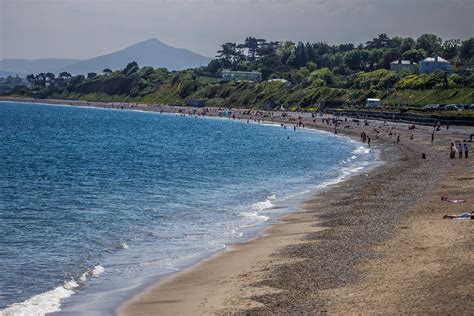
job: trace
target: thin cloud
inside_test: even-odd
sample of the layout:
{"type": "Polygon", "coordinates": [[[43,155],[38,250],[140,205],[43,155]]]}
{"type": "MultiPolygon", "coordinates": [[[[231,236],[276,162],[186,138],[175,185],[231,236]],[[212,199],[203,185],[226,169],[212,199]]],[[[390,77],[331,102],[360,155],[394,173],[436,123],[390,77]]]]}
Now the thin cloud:
{"type": "Polygon", "coordinates": [[[474,1],[468,0],[316,0],[126,0],[0,0],[0,57],[21,58],[58,57],[86,58],[111,52],[142,40],[155,37],[170,45],[187,48],[208,56],[214,56],[220,44],[228,41],[239,42],[249,35],[256,36],[270,40],[321,41],[332,43],[364,42],[382,33],[416,37],[423,33],[435,33],[445,38],[466,38],[474,35],[474,25],[471,20],[474,9],[474,1]]]}

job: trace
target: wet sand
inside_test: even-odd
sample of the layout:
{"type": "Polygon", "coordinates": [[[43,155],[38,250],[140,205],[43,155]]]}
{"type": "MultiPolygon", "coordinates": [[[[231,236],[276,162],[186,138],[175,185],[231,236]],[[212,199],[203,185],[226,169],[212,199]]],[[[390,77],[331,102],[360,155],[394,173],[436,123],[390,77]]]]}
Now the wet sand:
{"type": "MultiPolygon", "coordinates": [[[[380,148],[385,164],[370,172],[364,173],[332,187],[303,204],[300,211],[283,218],[283,224],[272,226],[261,238],[242,244],[232,246],[230,250],[150,287],[119,308],[118,314],[125,315],[160,314],[215,314],[238,313],[264,314],[339,313],[448,313],[463,314],[474,309],[472,294],[474,279],[468,269],[474,260],[472,249],[473,221],[442,220],[444,213],[460,213],[465,210],[474,210],[474,176],[472,159],[448,160],[450,140],[463,139],[473,132],[473,128],[453,127],[436,132],[435,143],[431,144],[432,127],[419,127],[410,131],[407,124],[370,122],[369,126],[350,124],[350,129],[338,131],[354,137],[364,131],[372,137],[372,146],[380,148]],[[467,203],[454,204],[440,202],[441,196],[469,199],[467,203]],[[401,134],[401,142],[397,144],[395,136],[388,136],[390,130],[401,134]],[[374,126],[379,130],[378,134],[373,132],[374,126]],[[428,159],[420,159],[423,152],[428,159]]],[[[320,123],[305,122],[306,126],[330,130],[334,128],[320,123]]]]}
{"type": "MultiPolygon", "coordinates": [[[[474,278],[469,270],[474,262],[473,241],[474,220],[444,220],[442,215],[474,210],[474,158],[448,160],[450,141],[467,139],[474,132],[474,128],[457,126],[447,130],[445,126],[435,134],[435,142],[431,144],[432,127],[420,126],[410,131],[407,124],[371,121],[368,126],[357,125],[349,120],[349,129],[338,128],[338,132],[358,139],[363,130],[372,137],[372,146],[381,150],[383,165],[328,188],[302,205],[299,211],[282,218],[282,222],[267,229],[260,238],[244,243],[230,246],[226,251],[153,285],[121,306],[116,313],[123,315],[171,315],[245,313],[255,314],[372,313],[428,313],[471,314],[474,310],[474,278]],[[466,203],[441,203],[441,196],[468,199],[466,203]],[[397,144],[395,135],[389,136],[389,131],[399,132],[401,141],[397,144]],[[423,152],[428,159],[420,159],[423,152]]],[[[334,126],[329,126],[317,118],[315,125],[308,116],[302,119],[306,126],[334,132],[334,126]]],[[[176,108],[147,106],[147,110],[165,109],[174,112],[176,108]]]]}

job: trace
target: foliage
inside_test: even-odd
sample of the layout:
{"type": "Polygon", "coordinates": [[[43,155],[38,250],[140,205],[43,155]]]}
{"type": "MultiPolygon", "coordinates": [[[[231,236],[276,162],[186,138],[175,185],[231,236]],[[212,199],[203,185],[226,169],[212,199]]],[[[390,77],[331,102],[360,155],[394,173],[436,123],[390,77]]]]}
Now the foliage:
{"type": "Polygon", "coordinates": [[[427,101],[439,103],[436,99],[445,100],[449,96],[442,91],[463,91],[453,99],[473,103],[474,78],[472,73],[462,69],[471,68],[474,60],[474,38],[463,41],[454,39],[443,42],[437,35],[425,34],[417,38],[390,37],[386,34],[381,34],[377,37],[360,45],[348,44],[332,45],[320,42],[311,43],[283,41],[277,42],[248,36],[242,43],[224,43],[217,52],[217,56],[205,67],[171,72],[163,68],[141,67],[135,62],[130,62],[121,70],[104,69],[101,74],[92,73],[74,76],[64,71],[56,77],[51,73],[30,74],[26,78],[26,82],[15,88],[15,93],[40,98],[48,97],[155,103],[183,104],[185,99],[205,99],[208,105],[223,106],[259,107],[269,102],[288,108],[317,108],[320,104],[339,105],[363,100],[368,97],[380,97],[386,102],[401,102],[403,97],[407,98],[406,103],[427,101]],[[457,72],[449,77],[442,73],[426,74],[396,73],[388,70],[390,62],[402,58],[417,62],[435,53],[451,60],[457,72]],[[257,70],[262,73],[263,82],[219,82],[222,69],[249,71],[257,70]],[[267,79],[284,79],[288,81],[267,81],[267,79]]]}

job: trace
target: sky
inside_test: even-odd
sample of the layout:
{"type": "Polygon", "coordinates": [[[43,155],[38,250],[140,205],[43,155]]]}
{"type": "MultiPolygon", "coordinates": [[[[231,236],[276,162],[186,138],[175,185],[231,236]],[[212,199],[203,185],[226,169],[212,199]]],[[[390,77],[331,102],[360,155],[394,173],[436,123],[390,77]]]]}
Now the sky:
{"type": "Polygon", "coordinates": [[[241,42],[248,36],[273,40],[308,41],[312,42],[321,41],[332,44],[365,42],[384,32],[391,36],[410,36],[415,38],[424,33],[434,33],[445,39],[457,38],[464,39],[474,36],[474,0],[173,0],[0,0],[0,58],[72,58],[85,59],[113,52],[149,38],[156,38],[171,46],[188,49],[212,58],[221,44],[227,42],[241,42]]]}

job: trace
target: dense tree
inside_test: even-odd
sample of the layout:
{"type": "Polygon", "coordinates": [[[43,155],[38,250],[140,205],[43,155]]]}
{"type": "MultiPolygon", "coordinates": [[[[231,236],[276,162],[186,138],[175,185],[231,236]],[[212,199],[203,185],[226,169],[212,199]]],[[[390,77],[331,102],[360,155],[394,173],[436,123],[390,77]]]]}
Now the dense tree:
{"type": "Polygon", "coordinates": [[[285,41],[280,43],[277,49],[277,54],[281,59],[281,63],[286,65],[289,64],[289,61],[292,56],[294,57],[295,45],[293,42],[289,41],[285,41]]]}
{"type": "Polygon", "coordinates": [[[30,86],[34,88],[34,87],[36,83],[36,76],[33,74],[28,74],[26,77],[27,82],[31,85],[30,86]]]}
{"type": "Polygon", "coordinates": [[[417,39],[397,37],[390,38],[387,34],[382,34],[363,45],[346,44],[332,45],[321,42],[299,42],[295,44],[289,41],[277,42],[248,37],[241,43],[224,43],[217,53],[217,57],[206,66],[191,70],[175,71],[170,72],[165,69],[140,68],[136,62],[129,63],[123,70],[114,72],[107,68],[103,70],[103,76],[92,73],[87,74],[88,80],[82,75],[72,77],[68,72],[60,73],[56,79],[53,74],[27,75],[29,84],[25,93],[37,97],[63,97],[70,92],[71,96],[93,94],[93,98],[102,98],[108,95],[119,95],[131,98],[140,98],[146,96],[145,100],[151,100],[166,90],[166,98],[161,102],[179,102],[185,98],[215,99],[216,105],[229,98],[231,93],[240,93],[245,96],[245,101],[236,104],[248,105],[275,97],[282,89],[294,96],[287,102],[308,105],[314,104],[316,95],[335,92],[339,89],[364,89],[363,95],[349,97],[353,99],[364,98],[369,95],[378,96],[389,88],[402,89],[438,89],[466,87],[473,87],[473,76],[465,69],[474,65],[474,38],[463,41],[451,40],[443,42],[436,35],[424,34],[417,39]],[[422,75],[405,73],[399,74],[389,70],[390,63],[400,58],[417,61],[436,53],[452,62],[455,74],[448,76],[422,75]],[[216,84],[220,77],[223,69],[261,72],[263,80],[280,78],[289,80],[291,85],[280,83],[264,83],[256,85],[249,83],[216,84]],[[323,87],[324,92],[319,91],[319,87],[323,87]],[[248,93],[246,89],[255,89],[248,93]]]}
{"type": "Polygon", "coordinates": [[[410,60],[416,62],[418,62],[426,57],[425,55],[425,51],[421,49],[412,49],[407,51],[402,54],[402,58],[406,60],[410,60]]]}
{"type": "Polygon", "coordinates": [[[453,59],[458,55],[459,49],[461,46],[461,41],[458,39],[452,39],[444,42],[442,48],[442,53],[443,57],[449,59],[453,59]]]}
{"type": "Polygon", "coordinates": [[[48,82],[51,83],[53,83],[55,79],[55,74],[50,72],[49,72],[45,74],[46,77],[48,82]]]}
{"type": "Polygon", "coordinates": [[[473,39],[472,37],[467,40],[463,41],[460,48],[460,58],[464,60],[466,64],[471,64],[474,62],[473,57],[474,59],[474,37],[473,39]]]}
{"type": "Polygon", "coordinates": [[[382,34],[381,34],[376,38],[375,38],[371,41],[366,42],[365,48],[366,47],[367,49],[382,48],[391,48],[392,46],[392,41],[388,35],[384,33],[382,34]]]}
{"type": "Polygon", "coordinates": [[[85,80],[85,76],[83,75],[79,75],[72,77],[72,78],[70,82],[71,85],[76,85],[81,83],[85,80]]]}
{"type": "MultiPolygon", "coordinates": [[[[337,50],[343,52],[347,52],[353,50],[355,48],[354,44],[350,44],[350,43],[348,44],[339,44],[341,45],[337,46],[337,50]]],[[[324,44],[327,46],[330,46],[326,44],[324,44]]]]}
{"type": "Polygon", "coordinates": [[[37,83],[38,81],[43,88],[44,86],[45,88],[46,84],[47,77],[45,73],[41,73],[37,74],[35,78],[37,83]]]}
{"type": "Polygon", "coordinates": [[[219,52],[218,53],[217,57],[224,60],[224,61],[223,65],[230,66],[238,61],[242,59],[242,48],[239,48],[237,44],[229,42],[226,43],[221,45],[221,49],[217,51],[219,52]]]}
{"type": "Polygon", "coordinates": [[[408,38],[404,38],[400,47],[400,53],[404,53],[415,48],[416,44],[414,39],[409,37],[408,38]]]}
{"type": "Polygon", "coordinates": [[[304,43],[299,41],[295,48],[294,55],[294,59],[292,65],[293,66],[297,68],[300,67],[304,67],[309,60],[306,47],[304,43]]]}
{"type": "Polygon", "coordinates": [[[416,41],[416,48],[423,49],[428,55],[432,55],[437,52],[439,52],[442,46],[442,39],[439,37],[433,34],[422,34],[416,41]]]}
{"type": "Polygon", "coordinates": [[[344,60],[345,63],[350,69],[358,71],[364,70],[366,68],[367,62],[369,55],[369,50],[358,49],[357,50],[353,50],[349,52],[345,55],[344,60]]]}
{"type": "Polygon", "coordinates": [[[62,79],[70,79],[72,77],[71,73],[67,72],[63,72],[59,73],[58,77],[62,79]]]}
{"type": "Polygon", "coordinates": [[[239,48],[247,49],[248,54],[247,55],[248,60],[253,61],[257,60],[256,59],[259,48],[266,43],[266,40],[262,39],[258,39],[253,37],[247,37],[242,45],[239,46],[239,48]]]}
{"type": "Polygon", "coordinates": [[[133,61],[133,62],[128,63],[126,67],[122,70],[122,73],[126,75],[137,70],[138,70],[138,66],[137,62],[133,61]]]}

